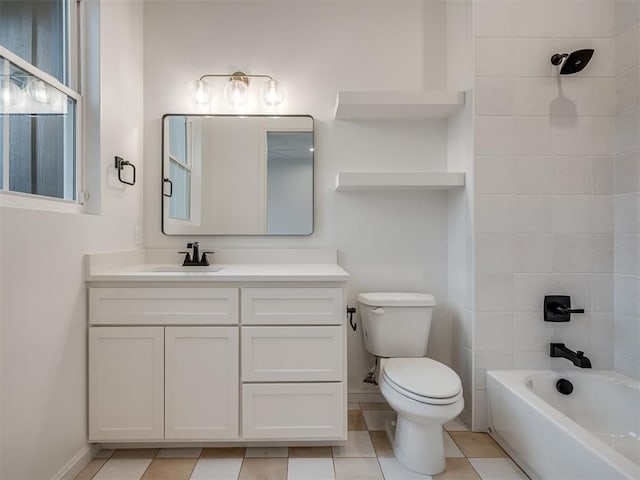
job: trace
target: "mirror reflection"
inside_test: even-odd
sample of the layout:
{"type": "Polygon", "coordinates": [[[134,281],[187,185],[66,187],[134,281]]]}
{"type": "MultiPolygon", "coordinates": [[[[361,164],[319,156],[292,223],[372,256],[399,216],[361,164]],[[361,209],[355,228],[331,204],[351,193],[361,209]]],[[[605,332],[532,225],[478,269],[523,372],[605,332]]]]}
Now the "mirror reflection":
{"type": "Polygon", "coordinates": [[[241,116],[165,115],[163,122],[163,233],[171,235],[310,235],[313,230],[313,186],[314,156],[313,119],[309,116],[241,116]]]}

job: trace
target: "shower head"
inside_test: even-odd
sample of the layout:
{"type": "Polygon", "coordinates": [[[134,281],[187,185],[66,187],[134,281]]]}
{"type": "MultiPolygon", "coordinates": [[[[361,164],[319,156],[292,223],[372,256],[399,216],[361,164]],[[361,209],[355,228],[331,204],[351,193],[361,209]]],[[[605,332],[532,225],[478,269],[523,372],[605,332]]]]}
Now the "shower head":
{"type": "Polygon", "coordinates": [[[594,49],[583,49],[575,51],[570,54],[554,54],[551,58],[551,63],[557,66],[563,64],[559,72],[561,75],[577,73],[584,69],[589,62],[594,53],[594,49]]]}

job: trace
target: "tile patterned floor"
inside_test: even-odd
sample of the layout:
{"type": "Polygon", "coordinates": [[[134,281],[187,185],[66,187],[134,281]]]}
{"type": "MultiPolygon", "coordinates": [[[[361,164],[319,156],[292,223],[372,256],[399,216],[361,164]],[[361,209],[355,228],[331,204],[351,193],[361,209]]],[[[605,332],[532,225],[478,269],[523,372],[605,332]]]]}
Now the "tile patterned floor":
{"type": "Polygon", "coordinates": [[[127,449],[101,451],[74,480],[524,480],[528,478],[487,434],[470,432],[463,424],[455,420],[445,425],[445,453],[447,457],[447,469],[444,473],[433,476],[420,475],[408,470],[395,460],[391,446],[384,431],[385,420],[396,415],[385,403],[350,403],[348,414],[349,433],[346,445],[339,447],[209,448],[127,449]]]}

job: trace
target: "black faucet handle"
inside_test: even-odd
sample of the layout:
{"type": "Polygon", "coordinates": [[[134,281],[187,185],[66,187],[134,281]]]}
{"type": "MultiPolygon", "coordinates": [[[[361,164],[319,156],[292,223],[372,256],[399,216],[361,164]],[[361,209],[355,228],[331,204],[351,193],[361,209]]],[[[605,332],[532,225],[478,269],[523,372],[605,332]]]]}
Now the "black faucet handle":
{"type": "Polygon", "coordinates": [[[580,350],[576,351],[576,356],[579,357],[584,357],[584,352],[582,351],[578,351],[580,350]]]}
{"type": "Polygon", "coordinates": [[[196,242],[191,242],[187,243],[187,248],[199,247],[199,242],[195,241],[196,242]]]}

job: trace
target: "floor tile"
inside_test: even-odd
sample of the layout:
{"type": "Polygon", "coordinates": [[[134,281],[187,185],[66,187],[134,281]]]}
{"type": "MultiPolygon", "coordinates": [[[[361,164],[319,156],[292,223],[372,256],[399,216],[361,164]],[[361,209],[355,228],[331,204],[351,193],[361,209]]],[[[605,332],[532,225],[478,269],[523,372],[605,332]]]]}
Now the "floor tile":
{"type": "Polygon", "coordinates": [[[136,458],[147,459],[151,459],[155,457],[160,449],[155,448],[151,448],[147,449],[142,448],[140,449],[117,449],[114,453],[111,458],[113,459],[136,458]]]}
{"type": "Polygon", "coordinates": [[[528,478],[513,461],[507,458],[470,458],[469,461],[483,480],[525,480],[528,478]]]}
{"type": "Polygon", "coordinates": [[[288,447],[250,447],[246,449],[245,457],[247,458],[251,457],[266,458],[275,458],[288,457],[288,447]]]}
{"type": "Polygon", "coordinates": [[[391,443],[389,441],[386,431],[370,431],[369,434],[377,457],[390,458],[394,457],[394,455],[391,443]]]}
{"type": "Polygon", "coordinates": [[[289,458],[332,458],[332,452],[331,447],[289,447],[289,458]]]}
{"type": "Polygon", "coordinates": [[[367,430],[367,426],[363,415],[361,410],[348,410],[348,431],[358,431],[367,430]]]}
{"type": "Polygon", "coordinates": [[[114,449],[101,449],[95,456],[94,458],[109,458],[114,454],[116,450],[114,449]]]}
{"type": "Polygon", "coordinates": [[[391,410],[391,407],[385,402],[362,402],[361,401],[360,406],[362,410],[391,410]]]}
{"type": "Polygon", "coordinates": [[[162,448],[157,455],[157,458],[198,458],[201,454],[203,448],[162,448]]]}
{"type": "Polygon", "coordinates": [[[101,468],[107,461],[107,458],[98,458],[94,457],[74,479],[75,480],[91,480],[101,468]]]}
{"type": "Polygon", "coordinates": [[[422,475],[408,469],[401,464],[394,458],[379,458],[380,466],[385,480],[432,480],[433,477],[429,475],[422,475]]]}
{"type": "Polygon", "coordinates": [[[333,457],[375,457],[375,453],[368,431],[353,431],[348,433],[348,440],[344,446],[332,447],[333,457]]]}
{"type": "Polygon", "coordinates": [[[481,480],[472,466],[466,458],[446,458],[446,469],[443,473],[434,476],[435,480],[481,480]]]}
{"type": "Polygon", "coordinates": [[[93,478],[93,480],[140,480],[142,476],[152,461],[152,458],[110,458],[103,466],[93,478]]]}
{"type": "Polygon", "coordinates": [[[154,458],[148,468],[140,480],[189,480],[189,479],[198,459],[192,458],[154,458]]]}
{"type": "Polygon", "coordinates": [[[466,426],[462,421],[457,418],[454,419],[444,424],[445,429],[448,431],[470,431],[469,427],[466,426]]]}
{"type": "Polygon", "coordinates": [[[492,458],[499,457],[507,457],[506,453],[503,451],[487,433],[475,432],[448,432],[466,457],[473,458],[479,457],[484,458],[488,457],[492,458]]]}
{"type": "Polygon", "coordinates": [[[200,458],[197,462],[192,474],[190,480],[237,480],[243,462],[243,458],[200,458]]]}
{"type": "Polygon", "coordinates": [[[201,453],[200,458],[244,458],[246,451],[246,447],[230,447],[228,448],[203,448],[201,453]]]}
{"type": "Polygon", "coordinates": [[[367,427],[370,430],[385,430],[385,421],[390,418],[395,419],[397,414],[392,410],[363,410],[363,415],[364,415],[367,427]]]}
{"type": "Polygon", "coordinates": [[[335,476],[336,480],[384,480],[377,459],[373,458],[334,458],[335,476]]]}
{"type": "Polygon", "coordinates": [[[242,480],[254,480],[258,479],[263,480],[286,480],[287,474],[288,459],[284,458],[245,458],[241,467],[239,479],[242,480]]]}
{"type": "Polygon", "coordinates": [[[464,457],[464,455],[450,436],[448,432],[444,432],[444,443],[445,457],[464,457]]]}
{"type": "Polygon", "coordinates": [[[348,405],[348,410],[359,410],[360,408],[360,404],[356,402],[349,402],[348,405]]]}
{"type": "Polygon", "coordinates": [[[335,479],[333,460],[330,458],[289,458],[287,480],[331,480],[335,479]]]}

